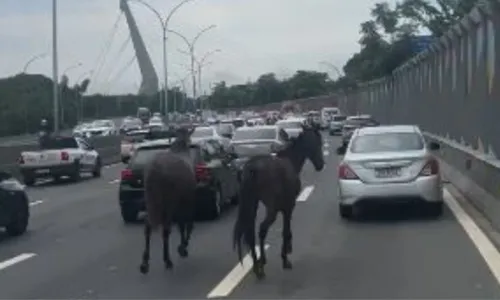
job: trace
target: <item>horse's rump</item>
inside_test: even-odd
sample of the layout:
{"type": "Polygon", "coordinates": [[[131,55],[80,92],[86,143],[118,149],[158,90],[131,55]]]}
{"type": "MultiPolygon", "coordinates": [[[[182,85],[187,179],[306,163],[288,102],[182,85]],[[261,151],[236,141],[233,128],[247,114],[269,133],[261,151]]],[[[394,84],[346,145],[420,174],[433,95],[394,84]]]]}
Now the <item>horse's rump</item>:
{"type": "Polygon", "coordinates": [[[196,181],[194,171],[191,165],[182,158],[177,155],[169,153],[159,153],[152,161],[145,170],[144,179],[146,207],[149,222],[152,228],[154,228],[160,225],[164,217],[172,220],[174,214],[177,210],[182,209],[186,206],[186,209],[190,209],[193,205],[196,186],[196,181]]]}

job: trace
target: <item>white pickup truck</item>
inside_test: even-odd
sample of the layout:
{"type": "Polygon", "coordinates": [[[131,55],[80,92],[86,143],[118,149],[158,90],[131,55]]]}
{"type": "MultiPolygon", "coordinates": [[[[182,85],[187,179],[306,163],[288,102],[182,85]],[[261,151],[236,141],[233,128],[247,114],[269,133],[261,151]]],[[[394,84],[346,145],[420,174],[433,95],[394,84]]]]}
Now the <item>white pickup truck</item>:
{"type": "Polygon", "coordinates": [[[95,177],[100,177],[101,173],[102,163],[101,159],[97,151],[87,142],[83,139],[76,137],[52,137],[45,144],[40,151],[27,151],[21,152],[18,162],[23,179],[25,184],[29,186],[34,185],[37,178],[53,178],[57,180],[64,176],[68,176],[74,181],[79,181],[82,172],[90,173],[95,177]]]}

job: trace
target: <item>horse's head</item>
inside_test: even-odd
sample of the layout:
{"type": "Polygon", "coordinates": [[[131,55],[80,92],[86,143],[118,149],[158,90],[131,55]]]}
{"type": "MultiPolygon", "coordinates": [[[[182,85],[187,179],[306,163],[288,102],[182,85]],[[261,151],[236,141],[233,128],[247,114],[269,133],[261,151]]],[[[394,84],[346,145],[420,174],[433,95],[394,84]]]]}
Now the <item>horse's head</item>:
{"type": "Polygon", "coordinates": [[[175,141],[175,147],[180,150],[181,149],[185,149],[185,150],[189,149],[191,142],[191,136],[194,131],[194,128],[181,127],[176,129],[174,133],[175,141]]]}
{"type": "Polygon", "coordinates": [[[302,131],[296,138],[292,138],[292,142],[296,145],[304,157],[310,160],[316,170],[317,171],[321,171],[325,165],[324,159],[322,146],[323,146],[321,133],[319,126],[315,125],[302,125],[302,131]]]}

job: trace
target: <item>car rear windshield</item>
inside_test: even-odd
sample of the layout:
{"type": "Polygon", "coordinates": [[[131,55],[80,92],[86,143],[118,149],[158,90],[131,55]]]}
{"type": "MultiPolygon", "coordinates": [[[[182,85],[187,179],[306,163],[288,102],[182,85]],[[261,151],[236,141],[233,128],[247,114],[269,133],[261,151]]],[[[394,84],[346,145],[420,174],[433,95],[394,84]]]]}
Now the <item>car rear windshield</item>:
{"type": "Polygon", "coordinates": [[[75,139],[70,137],[66,137],[68,138],[49,138],[43,143],[41,148],[43,149],[50,150],[65,149],[70,148],[79,148],[79,146],[75,139]]]}
{"type": "Polygon", "coordinates": [[[132,143],[142,142],[145,138],[147,134],[147,132],[135,131],[131,131],[133,132],[129,132],[124,136],[123,140],[132,143]]]}
{"type": "MultiPolygon", "coordinates": [[[[160,147],[146,147],[137,149],[134,154],[130,162],[130,166],[133,168],[142,168],[153,159],[156,154],[164,151],[168,151],[171,145],[163,145],[160,147]]],[[[197,161],[199,151],[197,146],[193,145],[190,150],[190,154],[193,160],[197,161]]]]}
{"type": "Polygon", "coordinates": [[[384,133],[380,134],[361,135],[355,138],[352,143],[350,151],[353,153],[372,153],[383,152],[406,151],[420,150],[424,149],[424,143],[421,136],[416,133],[384,133]]]}
{"type": "Polygon", "coordinates": [[[299,121],[290,122],[292,121],[288,122],[282,122],[276,125],[280,128],[285,129],[298,129],[302,128],[302,123],[299,121]]]}
{"type": "Polygon", "coordinates": [[[213,128],[199,127],[197,127],[191,136],[193,138],[198,138],[209,137],[213,136],[213,128]]]}
{"type": "Polygon", "coordinates": [[[276,139],[277,135],[277,133],[276,129],[270,128],[256,128],[258,129],[250,130],[237,130],[234,135],[233,140],[237,141],[244,140],[266,139],[276,139]]]}
{"type": "Polygon", "coordinates": [[[336,122],[343,121],[345,121],[347,117],[345,116],[336,115],[335,117],[334,115],[332,120],[336,122]]]}

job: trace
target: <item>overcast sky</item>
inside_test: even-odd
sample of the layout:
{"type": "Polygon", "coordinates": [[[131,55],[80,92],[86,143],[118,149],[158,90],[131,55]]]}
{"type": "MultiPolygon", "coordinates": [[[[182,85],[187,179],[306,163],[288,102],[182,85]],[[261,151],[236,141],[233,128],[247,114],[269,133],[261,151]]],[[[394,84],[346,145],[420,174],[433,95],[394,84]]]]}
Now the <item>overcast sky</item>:
{"type": "MultiPolygon", "coordinates": [[[[195,53],[200,59],[205,53],[218,49],[222,50],[206,59],[212,63],[202,71],[204,91],[209,89],[209,83],[224,80],[230,85],[257,79],[260,74],[274,72],[280,77],[290,76],[298,69],[326,71],[333,77],[337,75],[332,70],[318,63],[325,60],[341,68],[352,53],[359,50],[359,24],[369,18],[369,12],[376,0],[196,0],[186,4],[175,13],[168,27],[191,39],[203,28],[215,24],[216,28],[203,35],[196,44],[195,53]]],[[[135,57],[132,43],[126,43],[130,34],[125,19],[119,8],[119,0],[59,0],[59,70],[60,76],[66,68],[71,84],[93,70],[93,81],[88,92],[113,93],[136,93],[141,80],[137,61],[127,64],[135,57]],[[97,61],[111,35],[114,23],[118,23],[117,30],[104,62],[97,61]],[[80,63],[80,67],[70,68],[80,63]]],[[[40,73],[52,76],[51,44],[52,40],[51,6],[52,0],[0,0],[0,78],[21,72],[32,56],[45,53],[49,54],[29,64],[28,73],[40,73]]],[[[162,81],[162,55],[161,28],[154,14],[140,4],[131,0],[130,5],[159,77],[162,81]]],[[[186,49],[185,43],[178,37],[170,35],[168,47],[169,71],[169,85],[177,84],[188,75],[189,58],[181,53],[177,49],[186,49]]],[[[181,0],[143,0],[165,15],[181,0]]],[[[190,91],[191,81],[186,80],[186,86],[190,91]]]]}

